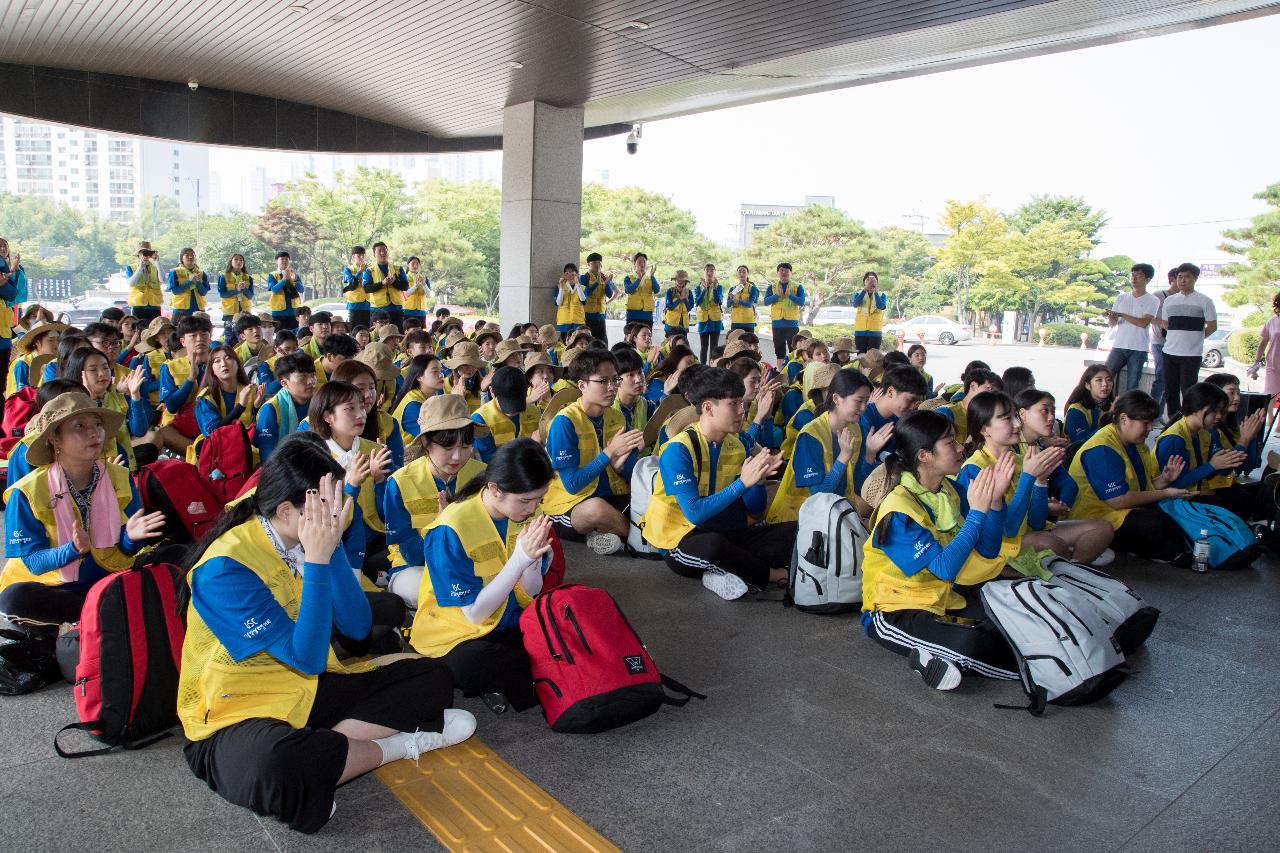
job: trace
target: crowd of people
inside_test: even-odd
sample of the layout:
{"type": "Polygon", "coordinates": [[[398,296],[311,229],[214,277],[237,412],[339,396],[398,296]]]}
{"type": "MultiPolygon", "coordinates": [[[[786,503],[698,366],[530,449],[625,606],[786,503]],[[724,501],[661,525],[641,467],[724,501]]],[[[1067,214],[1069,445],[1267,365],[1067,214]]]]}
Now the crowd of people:
{"type": "MultiPolygon", "coordinates": [[[[223,797],[308,832],[329,820],[335,787],[381,764],[466,740],[477,725],[471,714],[451,707],[455,689],[500,713],[538,704],[518,624],[564,540],[579,541],[601,556],[632,556],[636,534],[672,571],[730,602],[786,584],[802,504],[814,494],[844,495],[867,521],[861,620],[867,636],[906,659],[931,688],[952,689],[967,675],[1016,678],[1011,648],[983,614],[975,591],[992,578],[1040,575],[1046,553],[1102,567],[1118,552],[1189,567],[1189,541],[1156,504],[1171,497],[1213,503],[1247,516],[1261,508],[1261,457],[1263,414],[1242,415],[1239,378],[1187,371],[1188,334],[1213,322],[1184,267],[1161,306],[1145,290],[1151,267],[1133,267],[1133,294],[1110,315],[1124,330],[1107,364],[1088,366],[1062,408],[1025,367],[969,363],[956,384],[939,384],[927,370],[927,347],[881,347],[885,300],[874,272],[863,278],[854,337],[824,342],[799,326],[806,295],[785,261],[762,286],[743,265],[723,284],[710,264],[696,283],[681,269],[664,285],[642,252],[619,288],[593,252],[583,274],[571,262],[554,288],[555,323],[502,329],[428,308],[431,291],[417,258],[392,264],[384,243],[354,248],[342,275],[348,318],[306,308],[304,283],[284,251],[266,280],[267,310],[254,314],[257,283],[234,254],[212,284],[189,248],[163,277],[154,250],[144,242],[128,270],[130,312],[112,308],[81,330],[59,322],[38,304],[0,313],[0,347],[8,354],[6,428],[22,400],[27,418],[7,446],[6,561],[0,580],[0,616],[37,634],[77,621],[89,587],[155,542],[164,518],[145,510],[132,474],[161,458],[194,462],[228,430],[252,443],[250,484],[186,554],[191,596],[177,705],[192,771],[223,797]],[[1162,333],[1167,420],[1135,379],[1156,330],[1162,333]],[[633,506],[634,476],[643,457],[658,460],[646,506],[633,506]],[[624,339],[609,345],[604,306],[626,298],[624,339]],[[774,364],[760,353],[756,305],[769,308],[774,364]],[[204,311],[215,286],[226,322],[216,331],[204,311]],[[405,650],[417,653],[380,666],[372,655],[405,650]]],[[[0,299],[22,303],[23,269],[0,240],[0,299]]]]}

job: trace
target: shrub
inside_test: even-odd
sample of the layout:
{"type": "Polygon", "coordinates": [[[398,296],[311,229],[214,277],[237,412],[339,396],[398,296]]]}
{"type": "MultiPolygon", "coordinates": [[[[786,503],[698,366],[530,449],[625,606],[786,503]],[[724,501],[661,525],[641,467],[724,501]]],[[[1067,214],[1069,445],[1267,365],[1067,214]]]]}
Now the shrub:
{"type": "Polygon", "coordinates": [[[1241,326],[1244,329],[1256,329],[1263,326],[1271,315],[1271,312],[1257,311],[1249,314],[1242,319],[1241,326]]]}
{"type": "Polygon", "coordinates": [[[1255,329],[1243,329],[1230,333],[1227,342],[1229,356],[1237,361],[1247,365],[1252,364],[1261,338],[1259,330],[1255,329]]]}
{"type": "MultiPolygon", "coordinates": [[[[1101,329],[1070,323],[1051,323],[1043,327],[1048,330],[1046,341],[1047,345],[1080,348],[1080,334],[1088,333],[1088,348],[1096,348],[1102,335],[1101,329]]],[[[1038,340],[1038,330],[1033,337],[1033,341],[1038,340]]]]}

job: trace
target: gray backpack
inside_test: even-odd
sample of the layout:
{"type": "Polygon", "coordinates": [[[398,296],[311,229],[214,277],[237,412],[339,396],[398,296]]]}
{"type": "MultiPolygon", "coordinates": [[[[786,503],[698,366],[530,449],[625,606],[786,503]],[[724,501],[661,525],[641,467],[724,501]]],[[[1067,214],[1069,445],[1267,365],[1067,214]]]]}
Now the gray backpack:
{"type": "Polygon", "coordinates": [[[1071,586],[1084,594],[1112,627],[1112,635],[1126,656],[1133,654],[1151,634],[1160,615],[1160,610],[1145,603],[1142,598],[1122,581],[1089,566],[1057,557],[1042,560],[1042,566],[1054,575],[1053,583],[1060,586],[1071,586]]]}
{"type": "Polygon", "coordinates": [[[656,454],[639,458],[632,470],[630,488],[630,527],[626,542],[635,555],[649,557],[655,559],[659,557],[658,549],[644,540],[642,528],[643,517],[649,506],[659,473],[659,460],[656,454]]]}
{"type": "Polygon", "coordinates": [[[1107,695],[1128,676],[1121,645],[1113,637],[1113,626],[1103,618],[1089,596],[1074,586],[1043,581],[1037,578],[1023,578],[1010,581],[992,581],[983,585],[981,593],[984,609],[1013,649],[1024,689],[1031,701],[1027,708],[1033,715],[1040,716],[1048,703],[1060,705],[1081,705],[1093,702],[1107,695]]]}
{"type": "Polygon", "coordinates": [[[839,495],[820,492],[806,499],[800,509],[797,536],[789,571],[788,600],[800,611],[823,614],[851,613],[860,606],[862,577],[860,571],[863,543],[868,534],[856,509],[850,501],[839,495]]]}

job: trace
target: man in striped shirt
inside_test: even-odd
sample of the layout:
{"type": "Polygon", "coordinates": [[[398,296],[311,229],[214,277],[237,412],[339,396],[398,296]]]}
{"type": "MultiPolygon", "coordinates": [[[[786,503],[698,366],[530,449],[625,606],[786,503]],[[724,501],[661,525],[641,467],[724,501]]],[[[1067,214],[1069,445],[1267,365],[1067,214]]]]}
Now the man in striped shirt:
{"type": "Polygon", "coordinates": [[[1205,338],[1215,332],[1217,327],[1216,309],[1212,300],[1194,289],[1200,271],[1197,265],[1183,262],[1177,269],[1177,292],[1166,297],[1160,309],[1160,326],[1166,331],[1163,352],[1167,417],[1171,421],[1181,413],[1181,397],[1183,392],[1198,381],[1205,338]]]}

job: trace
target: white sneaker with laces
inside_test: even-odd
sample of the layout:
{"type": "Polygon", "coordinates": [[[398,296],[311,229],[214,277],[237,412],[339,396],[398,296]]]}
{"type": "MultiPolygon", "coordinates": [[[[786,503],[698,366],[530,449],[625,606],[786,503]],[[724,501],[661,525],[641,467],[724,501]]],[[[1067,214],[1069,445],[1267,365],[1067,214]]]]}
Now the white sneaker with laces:
{"type": "Polygon", "coordinates": [[[911,668],[919,673],[927,685],[935,690],[946,691],[953,690],[961,684],[962,676],[960,669],[950,661],[917,648],[911,651],[909,658],[911,668]]]}
{"type": "Polygon", "coordinates": [[[1102,568],[1107,566],[1115,560],[1116,554],[1112,549],[1107,548],[1090,564],[1095,568],[1102,568]]]}
{"type": "Polygon", "coordinates": [[[460,709],[446,709],[443,713],[444,723],[442,732],[429,732],[415,731],[408,749],[408,758],[416,762],[421,754],[437,749],[445,748],[465,741],[474,734],[477,724],[475,717],[468,711],[460,709]]]}
{"type": "Polygon", "coordinates": [[[613,554],[622,549],[622,539],[614,534],[597,532],[588,535],[586,543],[590,550],[599,555],[604,556],[613,554]]]}
{"type": "Polygon", "coordinates": [[[748,591],[748,586],[741,578],[730,573],[720,573],[708,571],[703,573],[702,580],[703,586],[725,600],[735,600],[745,595],[748,591]]]}

